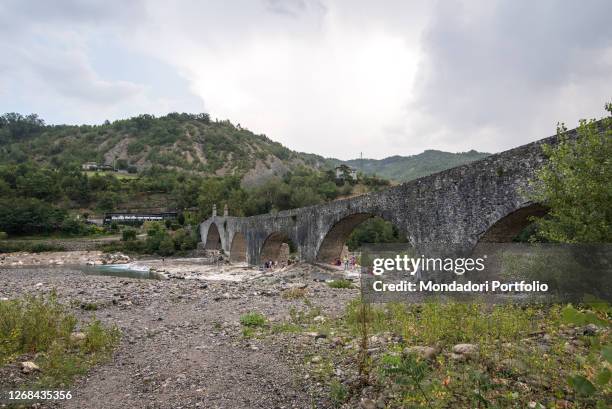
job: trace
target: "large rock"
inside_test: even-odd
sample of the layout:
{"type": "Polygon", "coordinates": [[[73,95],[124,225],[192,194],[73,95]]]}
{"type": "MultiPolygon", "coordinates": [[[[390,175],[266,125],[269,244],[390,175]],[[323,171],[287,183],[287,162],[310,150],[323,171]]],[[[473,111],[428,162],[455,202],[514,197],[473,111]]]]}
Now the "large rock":
{"type": "MultiPolygon", "coordinates": [[[[478,345],[465,343],[466,344],[458,344],[454,346],[452,352],[456,355],[460,355],[464,357],[465,358],[473,358],[477,356],[479,351],[478,345]]],[[[455,358],[459,358],[457,357],[452,357],[455,358]]]]}
{"type": "Polygon", "coordinates": [[[87,335],[85,333],[81,332],[72,332],[70,336],[70,340],[74,342],[79,342],[84,341],[87,337],[87,335]]]}
{"type": "Polygon", "coordinates": [[[23,361],[25,362],[21,362],[21,371],[26,374],[31,373],[36,371],[40,371],[40,369],[37,364],[31,361],[23,361]]]}
{"type": "Polygon", "coordinates": [[[412,346],[410,347],[406,347],[403,351],[404,354],[414,354],[418,356],[423,359],[432,360],[436,357],[439,352],[436,348],[427,346],[412,346]]]}

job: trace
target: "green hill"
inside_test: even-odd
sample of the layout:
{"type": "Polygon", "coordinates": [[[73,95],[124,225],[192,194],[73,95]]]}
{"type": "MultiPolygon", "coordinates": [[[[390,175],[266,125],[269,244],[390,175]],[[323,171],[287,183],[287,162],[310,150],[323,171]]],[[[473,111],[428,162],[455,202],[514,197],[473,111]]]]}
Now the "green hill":
{"type": "Polygon", "coordinates": [[[88,161],[137,172],[156,166],[167,169],[180,170],[205,176],[238,176],[248,184],[257,184],[272,176],[281,176],[289,170],[302,166],[317,169],[327,162],[321,157],[294,152],[262,135],[258,135],[226,121],[211,121],[208,114],[171,113],[162,117],[147,115],[96,125],[47,125],[35,115],[6,114],[0,117],[0,163],[20,163],[28,160],[57,167],[69,165],[80,166],[88,161]]]}
{"type": "Polygon", "coordinates": [[[435,150],[427,150],[419,154],[411,156],[392,156],[381,160],[369,159],[355,159],[342,162],[368,175],[376,175],[380,177],[397,181],[402,182],[414,179],[477,160],[482,159],[490,154],[484,153],[473,150],[461,153],[452,153],[435,150]]]}
{"type": "Polygon", "coordinates": [[[244,186],[257,186],[276,176],[280,177],[290,171],[304,167],[314,170],[329,169],[336,165],[344,163],[368,175],[373,175],[401,182],[413,179],[476,160],[489,155],[472,150],[464,153],[453,153],[431,150],[412,156],[393,156],[380,160],[370,159],[342,161],[313,154],[295,152],[263,135],[259,135],[226,121],[211,121],[208,114],[171,113],[161,117],[145,115],[98,125],[47,125],[36,115],[25,116],[12,113],[0,116],[0,163],[15,164],[31,161],[52,167],[69,166],[80,166],[88,161],[134,172],[141,172],[153,167],[205,176],[238,176],[244,186]]]}

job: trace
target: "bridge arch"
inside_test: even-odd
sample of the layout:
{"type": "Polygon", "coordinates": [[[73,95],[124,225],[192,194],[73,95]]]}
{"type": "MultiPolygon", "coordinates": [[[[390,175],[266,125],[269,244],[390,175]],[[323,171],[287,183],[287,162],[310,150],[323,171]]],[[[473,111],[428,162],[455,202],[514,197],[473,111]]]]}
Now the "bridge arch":
{"type": "Polygon", "coordinates": [[[478,243],[506,243],[511,242],[523,231],[532,224],[531,217],[541,217],[548,213],[548,209],[539,203],[531,203],[515,209],[491,224],[487,230],[480,234],[478,239],[478,243]]]}
{"type": "Polygon", "coordinates": [[[215,223],[211,223],[208,229],[206,241],[205,249],[210,250],[221,250],[222,248],[221,236],[218,228],[215,223]]]}
{"type": "Polygon", "coordinates": [[[242,263],[247,262],[247,243],[246,238],[244,234],[240,232],[236,232],[233,237],[231,244],[230,251],[230,262],[242,263]]]}
{"type": "MultiPolygon", "coordinates": [[[[393,222],[385,219],[372,213],[363,212],[347,215],[332,225],[325,235],[317,250],[316,259],[318,262],[331,263],[340,258],[344,247],[355,228],[366,221],[373,218],[378,218],[392,224],[396,228],[393,222]]],[[[409,241],[406,236],[400,229],[400,236],[409,241]]]]}
{"type": "Polygon", "coordinates": [[[267,236],[261,248],[260,255],[260,260],[262,263],[269,260],[274,261],[279,261],[282,255],[282,249],[284,244],[290,245],[292,242],[288,235],[282,232],[273,232],[267,236]]]}

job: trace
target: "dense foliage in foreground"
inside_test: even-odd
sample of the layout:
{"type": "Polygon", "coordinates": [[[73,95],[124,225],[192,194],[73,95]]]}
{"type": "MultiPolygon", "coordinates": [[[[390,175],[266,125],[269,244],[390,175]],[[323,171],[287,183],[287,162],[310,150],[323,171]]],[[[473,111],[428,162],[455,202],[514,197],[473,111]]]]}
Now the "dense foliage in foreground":
{"type": "MultiPolygon", "coordinates": [[[[292,347],[292,352],[303,356],[303,369],[314,382],[328,385],[330,406],[341,408],[366,407],[442,409],[447,408],[527,408],[550,409],[607,408],[612,402],[612,323],[610,306],[603,303],[594,303],[578,308],[571,306],[518,305],[493,305],[432,302],[417,304],[390,303],[383,305],[363,305],[358,298],[349,304],[344,315],[339,318],[324,317],[322,310],[311,303],[304,293],[303,308],[291,307],[287,321],[271,322],[261,319],[266,324],[242,333],[246,337],[285,337],[287,341],[299,333],[315,336],[315,343],[292,347]]],[[[340,287],[336,291],[350,291],[340,287]]]]}
{"type": "Polygon", "coordinates": [[[562,142],[556,147],[543,146],[549,159],[548,163],[538,173],[533,185],[532,199],[550,207],[549,216],[536,220],[537,236],[548,241],[567,243],[612,243],[612,104],[607,104],[606,108],[611,115],[599,121],[582,120],[576,130],[579,137],[575,142],[567,140],[566,134],[567,130],[563,125],[558,128],[557,133],[562,142]]]}

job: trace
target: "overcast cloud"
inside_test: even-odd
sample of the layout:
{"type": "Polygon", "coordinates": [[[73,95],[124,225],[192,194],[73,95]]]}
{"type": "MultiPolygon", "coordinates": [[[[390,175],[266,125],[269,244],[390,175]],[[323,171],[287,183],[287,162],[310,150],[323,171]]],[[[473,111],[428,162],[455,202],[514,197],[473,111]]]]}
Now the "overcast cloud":
{"type": "Polygon", "coordinates": [[[176,1],[149,0],[121,2],[103,0],[41,1],[5,0],[0,5],[0,112],[37,113],[49,123],[96,123],[146,113],[161,115],[171,111],[209,112],[213,118],[228,119],[297,150],[348,159],[360,155],[377,158],[418,153],[425,149],[499,151],[551,135],[558,120],[574,126],[578,119],[603,116],[603,104],[612,99],[612,4],[609,0],[471,1],[432,1],[278,0],[176,1]]]}

